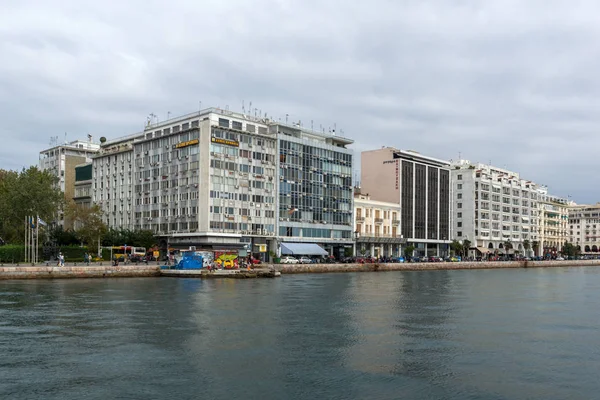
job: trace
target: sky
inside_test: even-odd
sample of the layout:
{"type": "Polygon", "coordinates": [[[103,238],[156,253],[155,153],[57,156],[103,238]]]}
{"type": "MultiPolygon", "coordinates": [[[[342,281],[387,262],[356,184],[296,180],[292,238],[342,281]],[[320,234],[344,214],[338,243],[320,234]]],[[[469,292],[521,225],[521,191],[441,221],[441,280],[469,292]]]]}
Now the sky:
{"type": "Polygon", "coordinates": [[[171,0],[86,1],[82,0],[0,0],[0,141],[0,169],[17,169],[37,163],[39,152],[49,147],[51,137],[58,136],[60,141],[105,136],[109,139],[141,131],[150,112],[162,119],[213,106],[241,111],[243,106],[279,120],[302,121],[302,125],[334,129],[355,141],[356,162],[360,160],[360,152],[387,146],[416,151],[437,158],[488,163],[520,173],[521,177],[549,187],[549,193],[583,203],[600,202],[600,185],[594,184],[600,161],[598,155],[600,116],[600,30],[598,1],[516,0],[372,0],[367,2],[327,0],[171,0]]]}

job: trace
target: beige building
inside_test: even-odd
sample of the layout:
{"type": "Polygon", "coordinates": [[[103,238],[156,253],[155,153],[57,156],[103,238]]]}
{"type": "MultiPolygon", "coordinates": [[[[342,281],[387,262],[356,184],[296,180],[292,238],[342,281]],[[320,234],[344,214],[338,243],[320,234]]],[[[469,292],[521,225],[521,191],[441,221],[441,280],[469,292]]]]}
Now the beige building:
{"type": "Polygon", "coordinates": [[[355,219],[354,228],[356,243],[355,255],[360,255],[376,257],[396,257],[402,255],[402,250],[401,245],[406,242],[400,232],[400,205],[395,203],[372,200],[368,194],[361,194],[360,189],[357,189],[354,196],[354,209],[355,219]]]}
{"type": "Polygon", "coordinates": [[[539,244],[536,255],[546,257],[555,257],[560,253],[565,242],[569,241],[569,201],[555,196],[549,195],[545,187],[539,188],[538,212],[539,216],[538,221],[538,240],[539,244]]]}
{"type": "Polygon", "coordinates": [[[599,255],[600,249],[600,202],[593,205],[575,205],[573,204],[569,206],[569,241],[580,248],[582,254],[591,255],[599,255]]]}
{"type": "MultiPolygon", "coordinates": [[[[51,172],[58,180],[57,185],[64,194],[64,198],[68,201],[74,198],[75,192],[75,167],[81,164],[91,162],[91,158],[99,151],[100,145],[92,142],[92,137],[88,136],[88,142],[77,140],[60,145],[55,143],[51,148],[41,151],[39,157],[39,169],[51,172]]],[[[56,222],[68,228],[72,228],[72,222],[64,220],[64,216],[61,209],[56,218],[56,222]]]]}

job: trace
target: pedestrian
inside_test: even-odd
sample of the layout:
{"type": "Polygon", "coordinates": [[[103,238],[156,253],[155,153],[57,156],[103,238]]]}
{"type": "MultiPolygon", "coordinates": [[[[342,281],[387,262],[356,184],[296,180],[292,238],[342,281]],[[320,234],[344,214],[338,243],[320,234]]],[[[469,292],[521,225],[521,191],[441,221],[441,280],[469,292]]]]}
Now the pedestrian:
{"type": "Polygon", "coordinates": [[[84,255],[84,261],[87,266],[89,266],[89,254],[86,252],[84,255]]]}
{"type": "Polygon", "coordinates": [[[59,256],[60,258],[60,266],[63,267],[65,266],[65,259],[63,254],[61,252],[59,256]]]}

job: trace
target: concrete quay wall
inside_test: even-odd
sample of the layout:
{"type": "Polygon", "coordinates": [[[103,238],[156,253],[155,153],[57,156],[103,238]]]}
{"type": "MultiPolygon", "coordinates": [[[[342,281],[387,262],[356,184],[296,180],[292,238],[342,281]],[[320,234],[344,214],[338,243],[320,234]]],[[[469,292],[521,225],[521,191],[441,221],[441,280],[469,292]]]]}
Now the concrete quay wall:
{"type": "Polygon", "coordinates": [[[283,274],[316,273],[359,272],[390,271],[410,271],[443,270],[480,269],[530,268],[564,267],[600,266],[600,260],[575,260],[573,261],[519,261],[497,262],[448,262],[426,263],[408,263],[352,264],[282,264],[272,265],[275,269],[283,274]]]}
{"type": "Polygon", "coordinates": [[[128,265],[126,266],[78,266],[66,267],[46,266],[0,266],[0,280],[15,279],[57,279],[80,278],[95,278],[118,277],[148,277],[160,275],[160,266],[136,265],[128,265]]]}

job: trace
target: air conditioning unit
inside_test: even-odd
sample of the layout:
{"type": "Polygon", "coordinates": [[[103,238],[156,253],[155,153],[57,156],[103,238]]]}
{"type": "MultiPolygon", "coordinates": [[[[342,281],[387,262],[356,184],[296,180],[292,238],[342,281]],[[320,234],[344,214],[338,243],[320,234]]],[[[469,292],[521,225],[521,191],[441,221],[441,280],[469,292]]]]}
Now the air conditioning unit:
{"type": "Polygon", "coordinates": [[[250,206],[253,207],[254,205],[253,201],[252,203],[251,201],[250,206]]]}
{"type": "Polygon", "coordinates": [[[149,154],[148,151],[145,151],[144,154],[147,155],[149,154]]]}

